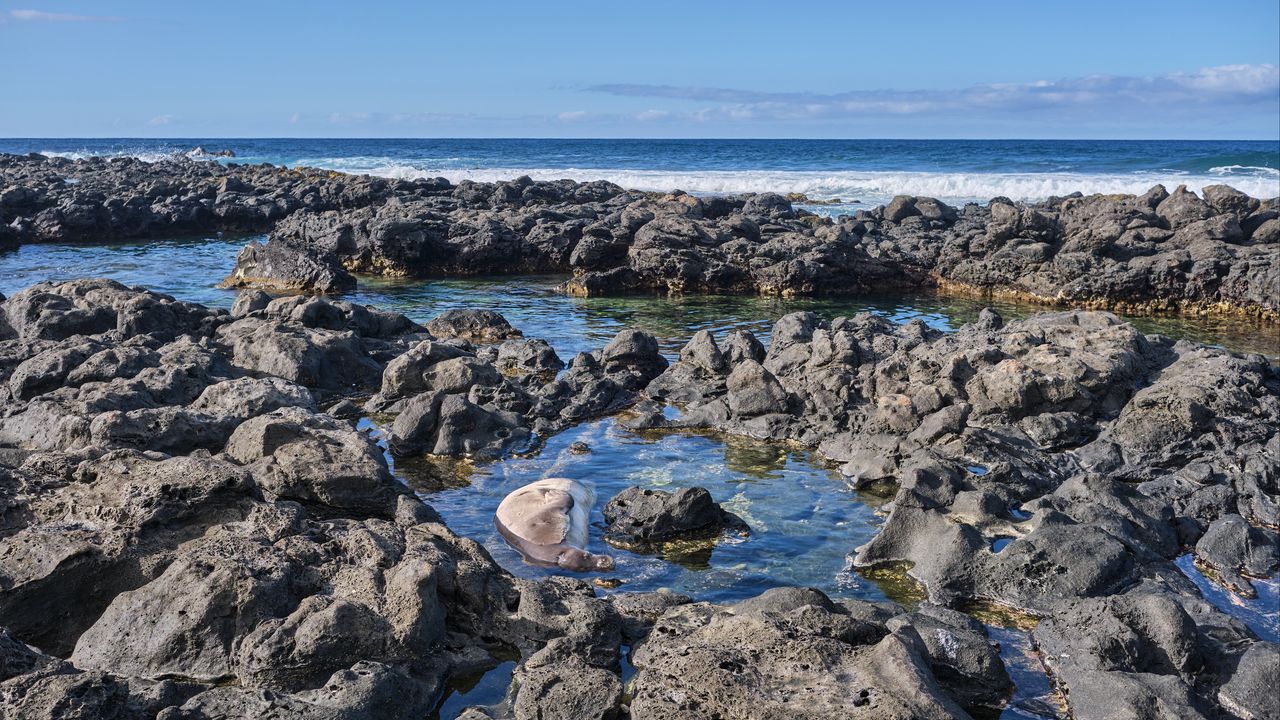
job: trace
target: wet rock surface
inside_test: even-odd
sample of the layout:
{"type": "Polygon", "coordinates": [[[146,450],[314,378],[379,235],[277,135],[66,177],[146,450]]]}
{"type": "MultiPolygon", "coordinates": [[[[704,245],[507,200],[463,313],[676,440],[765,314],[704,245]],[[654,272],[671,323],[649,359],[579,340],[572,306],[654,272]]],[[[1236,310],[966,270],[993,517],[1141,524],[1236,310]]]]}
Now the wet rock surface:
{"type": "Polygon", "coordinates": [[[153,163],[128,158],[75,160],[0,154],[0,246],[52,241],[93,241],[221,232],[271,232],[266,243],[251,242],[240,254],[226,285],[335,294],[355,288],[354,271],[393,276],[432,277],[555,271],[575,274],[563,289],[580,296],[648,292],[759,293],[773,295],[852,295],[926,286],[1057,304],[1147,312],[1172,311],[1245,314],[1280,322],[1280,199],[1254,199],[1222,184],[1205,188],[1201,197],[1183,188],[1155,188],[1140,196],[1074,195],[1025,204],[1001,198],[956,209],[930,197],[898,197],[884,207],[831,219],[794,207],[790,199],[771,193],[716,197],[634,192],[606,182],[534,181],[526,177],[494,183],[386,179],[316,170],[177,159],[153,163]]]}
{"type": "MultiPolygon", "coordinates": [[[[1188,550],[1232,587],[1273,573],[1280,447],[1280,377],[1264,359],[1142,334],[1104,312],[1055,313],[1006,324],[992,312],[953,334],[863,316],[826,322],[798,313],[780,320],[767,348],[748,333],[698,334],[670,365],[650,335],[630,330],[564,366],[551,348],[489,315],[420,327],[401,315],[332,300],[245,293],[231,311],[213,310],[101,279],[39,284],[0,302],[0,707],[17,717],[196,718],[422,717],[435,709],[449,680],[518,657],[506,703],[470,712],[473,717],[961,717],[992,712],[1010,697],[1010,677],[984,627],[963,612],[974,603],[996,604],[1039,618],[1032,636],[1075,717],[1273,717],[1276,647],[1209,604],[1171,562],[1188,550]],[[908,565],[928,596],[919,608],[830,598],[811,588],[776,588],[733,605],[712,605],[669,593],[600,595],[579,577],[520,580],[499,567],[478,543],[458,535],[391,473],[382,447],[351,421],[363,411],[394,414],[386,441],[391,454],[493,457],[577,422],[632,407],[634,426],[705,429],[808,445],[841,464],[850,484],[896,483],[883,530],[853,555],[856,566],[908,565]],[[674,419],[660,412],[662,402],[681,407],[674,419]],[[624,658],[636,671],[624,689],[624,658]]],[[[651,540],[734,525],[734,518],[697,491],[665,496],[640,489],[614,518],[651,540]]]]}
{"type": "Polygon", "coordinates": [[[679,419],[644,414],[635,426],[708,428],[762,439],[800,441],[837,463],[855,487],[893,480],[898,485],[884,527],[872,541],[857,549],[854,564],[869,568],[906,563],[933,603],[951,608],[989,601],[1042,618],[1037,640],[1076,717],[1213,716],[1217,695],[1242,650],[1261,644],[1249,630],[1204,602],[1171,562],[1188,547],[1232,585],[1248,593],[1247,577],[1274,575],[1277,481],[1280,476],[1280,375],[1265,359],[1144,335],[1105,312],[1047,313],[1007,324],[989,310],[975,323],[947,335],[915,322],[897,326],[869,314],[823,322],[803,312],[779,320],[766,353],[734,353],[730,348],[759,346],[737,334],[719,343],[709,335],[696,336],[681,352],[681,360],[649,384],[649,397],[682,405],[679,419]]]}
{"type": "Polygon", "coordinates": [[[750,528],[740,517],[721,508],[706,489],[700,487],[686,488],[671,492],[642,488],[633,486],[610,499],[603,510],[606,523],[605,537],[608,542],[617,546],[642,550],[651,550],[664,543],[675,541],[712,539],[727,533],[740,536],[750,535],[750,528]]]}

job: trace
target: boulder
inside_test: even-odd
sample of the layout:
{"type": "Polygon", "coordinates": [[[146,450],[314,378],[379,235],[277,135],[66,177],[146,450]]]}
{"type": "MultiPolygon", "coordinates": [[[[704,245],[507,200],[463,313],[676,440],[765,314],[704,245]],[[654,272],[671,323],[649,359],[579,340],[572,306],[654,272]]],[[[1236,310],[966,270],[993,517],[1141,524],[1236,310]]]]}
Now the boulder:
{"type": "Polygon", "coordinates": [[[670,541],[704,539],[728,533],[744,536],[750,533],[749,527],[740,517],[722,509],[712,498],[709,492],[701,487],[683,488],[674,492],[645,489],[633,485],[612,498],[603,509],[606,524],[605,539],[613,545],[641,550],[649,549],[670,541]]]}

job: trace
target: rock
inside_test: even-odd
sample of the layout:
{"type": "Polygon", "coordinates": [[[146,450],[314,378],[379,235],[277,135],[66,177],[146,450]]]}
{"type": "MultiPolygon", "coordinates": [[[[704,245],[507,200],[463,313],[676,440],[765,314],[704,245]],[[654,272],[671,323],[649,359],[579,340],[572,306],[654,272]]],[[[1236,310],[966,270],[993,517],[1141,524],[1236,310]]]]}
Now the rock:
{"type": "Polygon", "coordinates": [[[538,379],[550,379],[564,367],[564,363],[545,340],[537,339],[517,339],[504,341],[498,348],[495,364],[502,373],[512,375],[534,374],[538,379]]]}
{"type": "Polygon", "coordinates": [[[988,639],[986,631],[981,623],[962,613],[932,605],[926,605],[910,616],[910,626],[916,631],[926,647],[932,673],[943,688],[964,707],[998,707],[1013,686],[1012,682],[1002,662],[996,645],[988,639]]]}
{"type": "Polygon", "coordinates": [[[899,223],[908,217],[919,215],[922,213],[916,207],[916,198],[909,196],[895,196],[889,204],[884,209],[884,219],[888,222],[895,223],[899,223]]]}
{"type": "Polygon", "coordinates": [[[232,308],[232,316],[238,318],[244,317],[256,312],[266,309],[272,300],[271,296],[261,290],[255,289],[240,292],[237,296],[232,308]]]}
{"type": "Polygon", "coordinates": [[[1238,514],[1227,514],[1215,520],[1196,544],[1195,553],[1197,560],[1207,565],[1235,590],[1248,597],[1255,596],[1254,590],[1246,577],[1263,578],[1270,577],[1280,570],[1280,543],[1273,532],[1252,527],[1238,514]]]}
{"type": "Polygon", "coordinates": [[[604,366],[604,372],[609,375],[624,374],[644,382],[656,375],[666,368],[668,364],[659,351],[656,339],[651,335],[635,330],[623,330],[601,351],[601,360],[604,366]]]}
{"type": "Polygon", "coordinates": [[[1170,228],[1176,230],[1197,221],[1206,219],[1211,216],[1211,209],[1197,196],[1192,192],[1188,191],[1185,186],[1180,185],[1171,195],[1157,206],[1156,213],[1168,224],[1170,228]]]}
{"type": "Polygon", "coordinates": [[[490,310],[462,309],[452,309],[446,311],[432,320],[427,325],[428,331],[438,338],[447,339],[460,339],[475,343],[494,344],[510,339],[522,337],[522,333],[513,327],[497,312],[490,310]]]}
{"type": "Polygon", "coordinates": [[[496,457],[509,447],[520,443],[528,438],[529,432],[518,415],[507,411],[493,410],[475,404],[462,395],[447,395],[441,400],[435,430],[435,443],[429,452],[440,455],[451,455],[488,458],[496,457]]]}
{"type": "Polygon", "coordinates": [[[1280,701],[1274,691],[1274,680],[1280,668],[1280,646],[1269,642],[1259,642],[1254,644],[1243,654],[1229,680],[1223,684],[1216,697],[1224,710],[1238,717],[1253,720],[1280,716],[1280,701]]]}
{"type": "Polygon", "coordinates": [[[700,603],[670,609],[656,624],[647,641],[634,651],[632,661],[638,671],[631,684],[633,718],[793,717],[798,718],[853,717],[871,712],[875,717],[938,718],[963,716],[963,710],[940,689],[930,672],[920,640],[912,631],[891,635],[883,626],[857,620],[816,592],[814,599],[787,606],[769,602],[719,608],[700,603]]]}
{"type": "Polygon", "coordinates": [[[1206,186],[1202,190],[1204,201],[1213,211],[1220,214],[1233,213],[1239,218],[1243,219],[1258,208],[1259,204],[1258,200],[1228,186],[1219,184],[1206,186]]]}
{"type": "Polygon", "coordinates": [[[241,424],[227,442],[226,454],[240,464],[250,466],[258,485],[266,492],[278,498],[297,501],[323,512],[358,517],[392,517],[399,497],[410,492],[391,476],[381,450],[366,436],[331,417],[291,408],[258,416],[241,424]]]}
{"type": "Polygon", "coordinates": [[[381,368],[369,356],[360,337],[355,332],[315,328],[299,327],[293,324],[255,318],[244,318],[219,329],[219,338],[232,348],[233,362],[238,366],[254,372],[271,374],[298,384],[332,390],[350,390],[376,384],[381,368]]]}
{"type": "Polygon", "coordinates": [[[1205,660],[1194,621],[1178,603],[1159,593],[1131,592],[1123,596],[1080,602],[1058,617],[1042,623],[1033,634],[1057,680],[1066,686],[1074,716],[1083,718],[1138,717],[1149,712],[1187,717],[1205,717],[1197,708],[1190,686],[1205,660]]]}
{"type": "Polygon", "coordinates": [[[350,399],[343,399],[326,409],[326,413],[335,418],[346,420],[356,419],[363,415],[363,409],[350,399]]]}
{"type": "Polygon", "coordinates": [[[767,414],[785,412],[788,402],[786,392],[775,376],[754,360],[745,360],[737,365],[726,381],[729,407],[735,415],[751,417],[767,414]]]}
{"type": "Polygon", "coordinates": [[[336,293],[353,291],[356,286],[356,279],[331,256],[315,256],[273,239],[265,243],[250,242],[237,256],[234,269],[220,284],[227,288],[264,288],[281,291],[320,293],[336,293]]]}
{"type": "Polygon", "coordinates": [[[702,539],[718,536],[725,532],[744,536],[750,533],[749,527],[742,519],[720,507],[704,487],[683,488],[673,493],[660,490],[651,490],[633,486],[612,497],[603,510],[606,523],[605,539],[612,544],[643,551],[670,541],[702,539]]]}
{"type": "Polygon", "coordinates": [[[567,638],[557,638],[517,667],[513,683],[517,689],[512,708],[516,719],[606,720],[618,716],[623,699],[623,688],[618,674],[608,669],[593,666],[586,662],[567,638]]]}

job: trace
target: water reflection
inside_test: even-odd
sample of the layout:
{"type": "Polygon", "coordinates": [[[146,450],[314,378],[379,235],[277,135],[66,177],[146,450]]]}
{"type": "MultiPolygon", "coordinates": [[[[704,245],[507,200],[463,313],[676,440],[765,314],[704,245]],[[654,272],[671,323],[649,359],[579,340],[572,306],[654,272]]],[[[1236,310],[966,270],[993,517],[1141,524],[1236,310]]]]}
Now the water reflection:
{"type": "Polygon", "coordinates": [[[506,660],[488,670],[452,676],[448,679],[444,694],[438,705],[428,717],[428,720],[454,720],[464,709],[474,706],[493,708],[503,705],[517,664],[518,657],[506,660]]]}
{"type": "Polygon", "coordinates": [[[439,469],[421,474],[432,462],[397,463],[396,473],[418,490],[456,532],[481,542],[501,565],[519,576],[535,578],[563,572],[529,565],[496,533],[492,516],[503,497],[516,488],[543,477],[569,477],[594,486],[599,499],[591,515],[590,550],[612,554],[618,566],[606,578],[619,580],[618,591],[645,591],[665,588],[715,602],[729,602],[758,594],[769,586],[792,585],[815,586],[832,595],[888,599],[875,583],[852,585],[841,580],[851,549],[871,539],[880,522],[873,505],[845,485],[840,476],[808,453],[781,447],[750,447],[738,440],[703,434],[630,432],[609,418],[581,425],[550,438],[539,454],[473,467],[467,487],[441,487],[439,469]],[[672,549],[665,557],[631,552],[604,544],[602,508],[609,498],[631,485],[668,490],[696,486],[705,486],[719,503],[745,520],[753,531],[749,538],[726,537],[717,542],[672,549]],[[588,444],[593,452],[576,454],[569,447],[578,441],[588,444]]]}
{"type": "MultiPolygon", "coordinates": [[[[1008,319],[1024,317],[1044,308],[1017,303],[919,293],[877,298],[767,298],[747,296],[638,296],[615,298],[571,298],[554,291],[567,276],[547,275],[469,279],[415,280],[361,277],[358,289],[347,299],[401,311],[422,322],[447,309],[459,307],[496,308],[529,336],[547,339],[566,360],[577,352],[600,347],[626,326],[642,329],[658,337],[665,352],[673,355],[698,329],[721,333],[744,327],[765,338],[779,316],[805,309],[827,319],[868,311],[902,322],[918,318],[935,328],[949,330],[974,319],[983,307],[993,307],[1008,319]]],[[[103,275],[131,285],[142,285],[183,299],[229,308],[236,294],[216,288],[216,284],[232,270],[235,256],[247,238],[216,237],[207,239],[150,241],[99,245],[48,244],[30,245],[0,255],[0,293],[10,294],[37,281],[103,275]]],[[[1140,329],[1280,358],[1280,329],[1241,319],[1184,316],[1167,318],[1129,317],[1140,329]]]]}
{"type": "Polygon", "coordinates": [[[1272,642],[1280,642],[1280,577],[1265,579],[1250,579],[1258,597],[1250,599],[1243,597],[1207,577],[1196,564],[1193,553],[1187,553],[1177,558],[1174,563],[1198,588],[1205,600],[1224,613],[1241,621],[1260,638],[1272,642]]]}

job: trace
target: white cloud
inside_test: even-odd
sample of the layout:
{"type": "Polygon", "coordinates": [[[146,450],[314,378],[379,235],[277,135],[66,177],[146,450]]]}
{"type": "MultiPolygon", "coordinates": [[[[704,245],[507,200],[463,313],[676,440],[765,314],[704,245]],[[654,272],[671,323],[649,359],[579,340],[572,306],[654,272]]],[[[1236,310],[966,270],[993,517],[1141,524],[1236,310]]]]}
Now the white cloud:
{"type": "Polygon", "coordinates": [[[771,92],[726,88],[632,84],[610,84],[587,87],[587,91],[627,97],[655,98],[716,104],[689,112],[685,117],[701,121],[715,119],[743,120],[867,116],[895,116],[975,112],[998,113],[1126,108],[1180,110],[1190,107],[1216,107],[1250,105],[1267,106],[1280,104],[1280,68],[1270,64],[1221,66],[1154,76],[1099,75],[1018,83],[983,83],[959,89],[903,90],[894,89],[860,90],[837,93],[771,92]]]}
{"type": "MultiPolygon", "coordinates": [[[[327,117],[329,123],[343,125],[391,126],[398,125],[429,125],[467,120],[474,116],[464,113],[400,112],[331,112],[327,117]]],[[[311,116],[295,113],[290,122],[295,123],[311,120],[311,116]]]]}
{"type": "Polygon", "coordinates": [[[634,115],[635,119],[643,122],[654,121],[665,119],[671,115],[669,111],[654,109],[647,109],[634,115]]]}
{"type": "Polygon", "coordinates": [[[176,120],[176,116],[169,114],[163,114],[154,117],[147,121],[147,125],[152,126],[164,126],[169,125],[176,120]]]}
{"type": "Polygon", "coordinates": [[[560,121],[567,122],[575,122],[587,119],[588,115],[587,111],[566,111],[558,114],[557,117],[560,121]]]}
{"type": "Polygon", "coordinates": [[[28,9],[15,9],[9,11],[9,15],[13,20],[36,22],[114,22],[123,19],[117,16],[94,16],[52,12],[28,9]]]}

